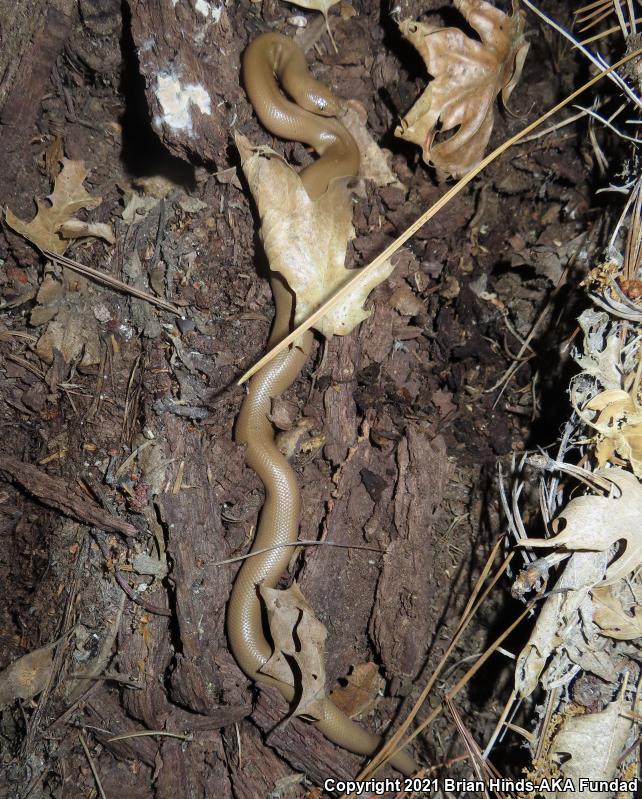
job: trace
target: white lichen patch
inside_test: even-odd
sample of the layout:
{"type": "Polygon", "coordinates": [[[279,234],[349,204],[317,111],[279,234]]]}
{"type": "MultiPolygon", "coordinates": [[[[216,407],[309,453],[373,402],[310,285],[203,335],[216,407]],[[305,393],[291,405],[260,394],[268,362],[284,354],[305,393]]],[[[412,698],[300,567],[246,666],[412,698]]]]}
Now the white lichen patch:
{"type": "Polygon", "coordinates": [[[204,114],[211,114],[211,99],[206,89],[201,84],[189,84],[181,85],[180,79],[176,75],[168,73],[160,73],[157,79],[156,95],[162,111],[162,116],[156,119],[157,124],[165,124],[176,130],[192,130],[192,110],[190,106],[194,105],[204,114]]]}
{"type": "Polygon", "coordinates": [[[214,5],[206,0],[196,0],[195,6],[195,10],[200,14],[207,19],[212,19],[215,24],[219,22],[223,9],[223,5],[214,5]]]}

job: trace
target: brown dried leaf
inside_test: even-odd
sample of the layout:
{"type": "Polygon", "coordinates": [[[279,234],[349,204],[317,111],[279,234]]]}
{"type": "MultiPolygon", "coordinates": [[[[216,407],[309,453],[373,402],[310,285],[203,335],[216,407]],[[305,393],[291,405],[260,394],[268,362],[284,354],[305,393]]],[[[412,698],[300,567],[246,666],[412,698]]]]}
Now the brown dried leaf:
{"type": "Polygon", "coordinates": [[[593,421],[586,421],[600,433],[600,439],[597,444],[595,452],[599,467],[611,462],[618,462],[617,455],[624,461],[629,461],[633,470],[637,477],[642,477],[642,410],[628,393],[620,389],[608,389],[601,392],[585,405],[585,409],[599,412],[593,421]]]}
{"type": "Polygon", "coordinates": [[[300,694],[296,708],[292,712],[292,716],[305,715],[318,719],[320,715],[317,703],[325,698],[325,643],[327,631],[324,625],[318,620],[296,582],[285,591],[260,586],[260,593],[266,607],[270,632],[274,645],[274,653],[260,671],[296,689],[300,694]],[[293,662],[296,666],[297,675],[293,671],[293,662]]]}
{"type": "Polygon", "coordinates": [[[593,619],[605,636],[619,640],[632,640],[642,637],[642,605],[639,601],[642,597],[637,597],[631,608],[632,614],[624,608],[621,601],[615,594],[613,584],[605,587],[600,586],[593,588],[591,592],[593,599],[593,619]]]}
{"type": "MultiPolygon", "coordinates": [[[[237,134],[235,140],[241,156],[241,162],[261,217],[261,234],[271,270],[282,275],[296,296],[295,324],[300,323],[360,270],[347,270],[344,265],[348,241],[353,237],[351,195],[345,179],[334,180],[324,194],[316,200],[311,200],[303,186],[299,175],[269,147],[253,148],[245,137],[237,134]]],[[[361,282],[339,303],[328,312],[314,327],[325,336],[345,335],[371,314],[362,307],[369,293],[393,271],[393,266],[387,261],[361,282]]]]}
{"type": "Polygon", "coordinates": [[[446,173],[458,177],[472,169],[482,158],[494,124],[493,102],[500,92],[505,106],[520,77],[529,46],[524,39],[524,15],[513,0],[513,15],[509,16],[483,0],[454,0],[455,6],[480,37],[481,42],[468,37],[458,28],[434,26],[408,20],[400,24],[401,32],[419,52],[433,78],[420,98],[401,121],[394,135],[422,146],[424,160],[446,173]],[[452,131],[452,136],[434,143],[438,129],[442,135],[452,131]]]}
{"type": "Polygon", "coordinates": [[[608,568],[602,585],[614,582],[628,575],[642,564],[642,538],[639,534],[640,520],[642,516],[642,485],[634,475],[619,468],[600,469],[594,473],[613,482],[620,492],[620,496],[601,496],[587,495],[573,498],[552,524],[554,530],[558,530],[560,519],[566,523],[561,533],[550,539],[524,539],[520,545],[532,547],[564,547],[569,550],[606,551],[615,543],[623,540],[626,544],[625,550],[608,568]]]}
{"type": "Polygon", "coordinates": [[[18,699],[27,700],[32,698],[45,689],[51,675],[53,656],[53,647],[49,645],[33,651],[16,660],[0,673],[0,707],[7,705],[18,699]]]}
{"type": "Polygon", "coordinates": [[[48,202],[36,198],[37,213],[31,222],[26,223],[15,216],[8,207],[5,216],[7,224],[14,230],[37,246],[40,250],[49,250],[58,254],[64,254],[70,239],[61,232],[61,227],[70,221],[79,209],[95,209],[102,201],[102,197],[93,197],[83,188],[83,183],[88,173],[83,162],[63,158],[63,168],[55,180],[53,192],[45,198],[48,202]]]}
{"type": "MultiPolygon", "coordinates": [[[[66,363],[70,364],[79,361],[81,366],[86,367],[99,363],[101,358],[100,343],[100,329],[93,314],[84,316],[79,310],[77,302],[73,308],[65,304],[57,313],[56,318],[50,321],[44,333],[38,340],[35,346],[35,352],[41,360],[47,363],[53,363],[55,350],[60,351],[66,363]]],[[[55,313],[57,309],[43,308],[44,312],[49,311],[55,313]]]]}
{"type": "Polygon", "coordinates": [[[347,685],[339,687],[332,691],[330,695],[331,701],[350,718],[357,716],[371,709],[384,686],[384,681],[376,664],[371,662],[356,665],[346,679],[347,685]]]}

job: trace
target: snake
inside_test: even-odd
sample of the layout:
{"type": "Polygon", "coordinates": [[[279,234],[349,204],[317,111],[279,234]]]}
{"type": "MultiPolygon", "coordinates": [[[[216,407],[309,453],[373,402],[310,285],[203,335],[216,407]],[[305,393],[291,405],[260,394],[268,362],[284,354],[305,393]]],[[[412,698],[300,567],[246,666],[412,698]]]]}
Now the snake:
{"type": "MultiPolygon", "coordinates": [[[[268,549],[245,560],[235,579],[228,606],[226,624],[230,650],[241,669],[252,681],[276,687],[290,704],[295,698],[294,688],[262,672],[262,668],[272,655],[272,647],[266,636],[259,586],[274,588],[289,562],[291,545],[298,539],[301,499],[296,475],[276,445],[274,428],[270,418],[273,401],[294,383],[308,358],[313,344],[313,333],[307,330],[294,344],[267,364],[251,379],[236,425],[236,442],[246,445],[246,462],[264,484],[265,498],[251,552],[268,549]]],[[[243,58],[243,77],[248,97],[262,125],[279,138],[296,140],[312,147],[320,157],[299,173],[304,188],[312,200],[320,198],[334,178],[353,178],[359,171],[359,152],[353,137],[336,117],[342,105],[328,87],[314,78],[308,70],[304,54],[292,39],[273,31],[259,35],[246,49],[243,58]],[[281,86],[294,102],[285,97],[281,86]]],[[[365,730],[325,698],[313,723],[334,743],[358,755],[373,755],[381,746],[381,738],[365,730]]],[[[269,349],[290,332],[295,301],[286,284],[275,275],[271,280],[275,303],[275,316],[268,344],[269,349]]],[[[400,750],[388,762],[408,776],[417,769],[409,753],[400,750]]]]}

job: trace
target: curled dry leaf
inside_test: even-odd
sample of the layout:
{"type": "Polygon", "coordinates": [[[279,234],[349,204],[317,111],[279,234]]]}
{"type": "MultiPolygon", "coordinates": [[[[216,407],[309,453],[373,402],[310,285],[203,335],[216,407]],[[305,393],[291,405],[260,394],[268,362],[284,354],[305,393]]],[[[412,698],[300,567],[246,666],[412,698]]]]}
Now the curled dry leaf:
{"type": "Polygon", "coordinates": [[[622,594],[626,590],[630,597],[632,589],[634,595],[624,608],[620,595],[616,595],[616,585],[594,587],[591,591],[593,602],[593,619],[604,636],[619,640],[633,640],[642,637],[642,587],[639,583],[627,584],[622,583],[617,586],[627,586],[617,593],[622,594]]]}
{"type": "Polygon", "coordinates": [[[570,792],[556,791],[547,795],[557,797],[584,797],[595,799],[612,795],[610,792],[579,790],[581,779],[609,781],[616,777],[620,758],[625,747],[634,722],[620,714],[626,709],[621,696],[600,712],[576,716],[566,716],[560,729],[551,742],[549,756],[559,763],[562,779],[571,779],[576,789],[570,792]]]}
{"type": "Polygon", "coordinates": [[[619,496],[601,496],[587,495],[574,498],[552,523],[554,532],[559,528],[560,520],[566,522],[562,532],[550,539],[523,539],[519,545],[534,547],[564,547],[569,550],[608,551],[617,541],[624,541],[626,545],[624,552],[608,567],[603,584],[612,583],[628,575],[642,564],[642,538],[639,534],[640,520],[642,516],[642,485],[634,475],[619,468],[599,469],[594,473],[612,482],[619,490],[619,496]]]}
{"type": "Polygon", "coordinates": [[[642,477],[642,410],[628,393],[620,389],[609,389],[599,393],[585,405],[585,409],[598,412],[597,417],[592,421],[586,420],[601,436],[596,446],[595,454],[600,467],[609,462],[617,462],[616,454],[624,461],[628,461],[637,477],[642,477]]]}
{"type": "MultiPolygon", "coordinates": [[[[337,290],[356,275],[360,270],[349,270],[344,266],[348,241],[353,237],[351,195],[345,179],[334,180],[324,194],[315,201],[310,199],[297,172],[268,147],[253,148],[246,138],[238,134],[235,140],[241,156],[242,166],[256,202],[261,220],[261,235],[271,270],[281,274],[296,297],[295,324],[302,322],[337,290]]],[[[372,289],[388,277],[394,267],[387,261],[361,282],[314,326],[326,337],[348,334],[371,313],[362,307],[372,289]]]]}
{"type": "MultiPolygon", "coordinates": [[[[94,209],[102,202],[102,197],[93,197],[85,190],[83,183],[88,173],[83,161],[63,159],[61,171],[55,180],[53,192],[44,199],[36,199],[37,213],[31,222],[26,223],[14,215],[10,209],[6,208],[6,222],[11,228],[37,246],[40,250],[48,250],[58,254],[64,253],[71,238],[77,238],[79,235],[68,236],[61,231],[62,227],[71,221],[78,223],[74,218],[74,214],[81,209],[94,209]]],[[[81,235],[96,235],[93,231],[81,235]]],[[[104,231],[99,234],[103,237],[104,231]]]]}
{"type": "Polygon", "coordinates": [[[33,651],[16,660],[0,673],[0,707],[10,704],[17,699],[28,700],[40,693],[46,687],[51,675],[54,648],[50,645],[33,651]]]}
{"type": "Polygon", "coordinates": [[[90,223],[76,219],[71,219],[59,226],[58,231],[61,237],[68,240],[89,237],[101,238],[112,245],[116,243],[112,227],[105,223],[90,223]]]}
{"type": "Polygon", "coordinates": [[[340,0],[286,0],[290,3],[302,8],[318,11],[323,15],[328,33],[336,52],[337,49],[336,45],[329,26],[328,13],[330,8],[336,4],[340,0]]]}
{"type": "Polygon", "coordinates": [[[437,26],[406,20],[400,23],[401,32],[419,52],[433,78],[420,98],[402,120],[394,135],[422,146],[424,160],[447,174],[460,177],[474,167],[482,158],[494,124],[493,102],[500,92],[505,106],[519,80],[529,46],[524,39],[524,16],[513,0],[513,15],[509,16],[483,0],[454,0],[454,5],[480,37],[481,41],[468,37],[458,28],[437,26]],[[439,130],[441,141],[434,142],[439,130]],[[443,136],[451,132],[449,139],[443,136]]]}
{"type": "Polygon", "coordinates": [[[274,653],[260,671],[297,689],[298,703],[292,712],[292,716],[305,715],[314,718],[321,717],[316,704],[325,698],[325,641],[328,633],[325,627],[317,618],[296,582],[285,591],[261,586],[259,590],[266,607],[270,632],[274,645],[274,653]]]}

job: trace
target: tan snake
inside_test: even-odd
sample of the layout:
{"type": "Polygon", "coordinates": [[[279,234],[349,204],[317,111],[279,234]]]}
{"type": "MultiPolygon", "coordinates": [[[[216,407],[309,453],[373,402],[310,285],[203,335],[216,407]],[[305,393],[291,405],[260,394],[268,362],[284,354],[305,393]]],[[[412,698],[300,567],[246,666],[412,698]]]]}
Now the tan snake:
{"type": "MultiPolygon", "coordinates": [[[[311,145],[320,157],[299,173],[303,184],[312,201],[322,195],[333,178],[356,176],[359,168],[359,153],[355,141],[343,125],[331,116],[338,114],[340,104],[328,88],[310,75],[302,52],[291,39],[276,33],[266,33],[254,40],[245,51],[243,62],[244,81],[249,98],[261,122],[272,134],[311,145]],[[291,102],[281,93],[276,79],[295,102],[291,102]]],[[[313,340],[312,332],[306,332],[294,346],[273,360],[253,377],[237,423],[236,440],[247,445],[246,460],[265,485],[265,499],[252,551],[294,542],[298,536],[301,499],[295,474],[275,444],[273,426],[270,420],[272,399],[283,393],[296,379],[308,358],[313,340]]],[[[292,548],[283,546],[245,560],[233,587],[227,614],[227,632],[232,653],[241,668],[252,680],[277,687],[289,703],[295,697],[293,688],[259,671],[273,653],[265,635],[258,586],[274,587],[288,564],[292,548]]],[[[381,739],[365,730],[346,716],[329,700],[321,702],[322,716],[315,724],[334,743],[360,755],[372,755],[380,748],[381,739]]],[[[277,278],[272,278],[276,312],[268,347],[274,345],[290,331],[293,312],[293,298],[287,287],[277,278]]],[[[399,752],[389,762],[408,775],[417,769],[408,753],[399,752]]]]}

